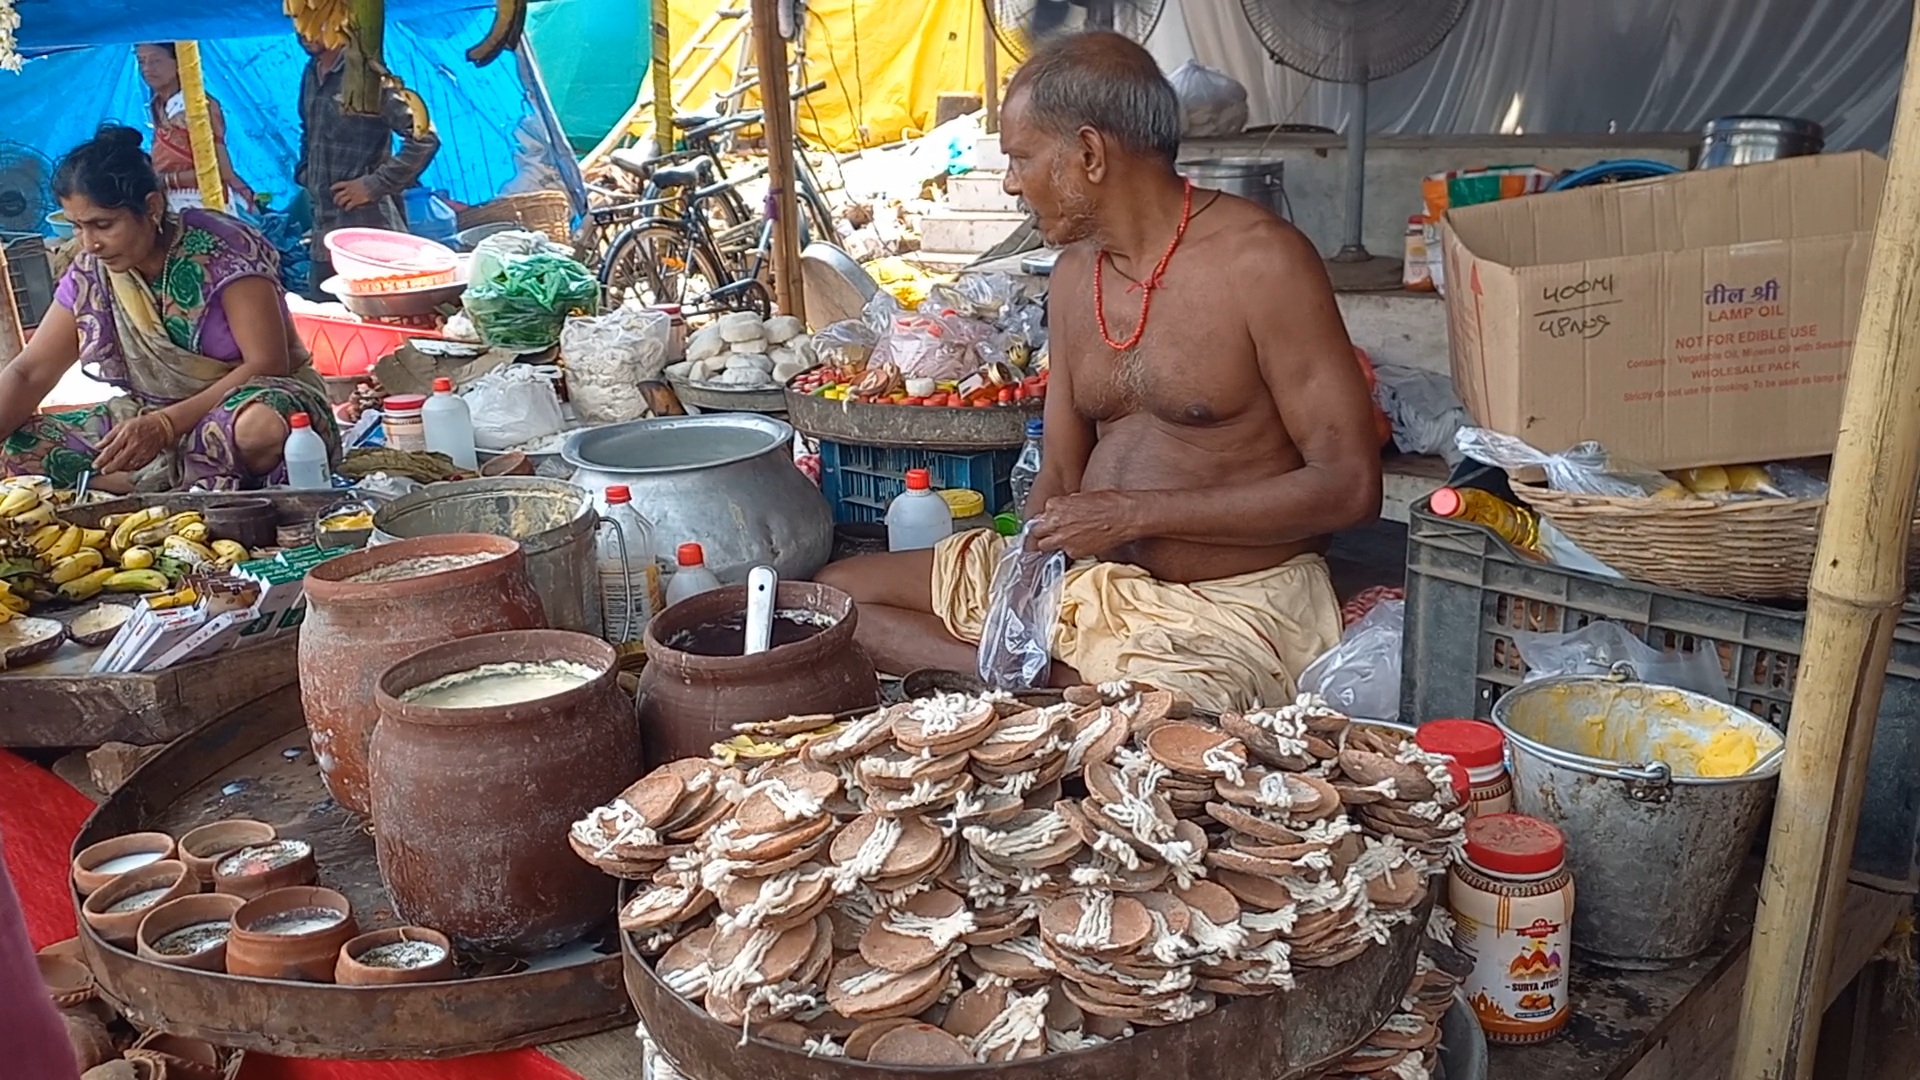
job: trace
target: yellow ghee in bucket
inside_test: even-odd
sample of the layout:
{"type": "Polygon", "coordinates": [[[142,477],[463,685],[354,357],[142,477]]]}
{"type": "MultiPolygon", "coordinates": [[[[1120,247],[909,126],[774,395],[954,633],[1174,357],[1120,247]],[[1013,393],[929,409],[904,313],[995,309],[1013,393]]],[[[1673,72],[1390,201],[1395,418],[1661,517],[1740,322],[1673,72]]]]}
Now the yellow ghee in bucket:
{"type": "Polygon", "coordinates": [[[1608,695],[1565,685],[1543,688],[1543,701],[1511,720],[1516,731],[1532,739],[1588,758],[1642,764],[1659,761],[1676,776],[1726,778],[1747,774],[1781,747],[1785,739],[1766,724],[1740,718],[1683,693],[1664,690],[1617,699],[1617,705],[1597,707],[1608,695]]]}

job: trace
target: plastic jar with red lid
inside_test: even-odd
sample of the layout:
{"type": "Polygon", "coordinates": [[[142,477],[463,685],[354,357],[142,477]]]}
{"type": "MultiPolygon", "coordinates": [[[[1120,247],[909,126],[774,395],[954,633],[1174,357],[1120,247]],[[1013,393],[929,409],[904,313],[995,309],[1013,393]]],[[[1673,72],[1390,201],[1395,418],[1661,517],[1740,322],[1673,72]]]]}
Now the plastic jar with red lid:
{"type": "Polygon", "coordinates": [[[1464,985],[1471,1004],[1490,1042],[1521,1045],[1548,1040],[1564,1028],[1569,1018],[1568,979],[1575,889],[1572,877],[1565,864],[1566,836],[1553,824],[1508,812],[1477,817],[1467,822],[1465,858],[1449,869],[1448,906],[1455,922],[1454,944],[1473,959],[1473,970],[1464,985]]]}
{"type": "Polygon", "coordinates": [[[1441,719],[1421,724],[1414,734],[1415,743],[1422,749],[1457,762],[1467,770],[1472,786],[1467,813],[1469,817],[1508,813],[1512,808],[1512,782],[1505,766],[1505,738],[1498,727],[1485,721],[1466,719],[1441,719]]]}

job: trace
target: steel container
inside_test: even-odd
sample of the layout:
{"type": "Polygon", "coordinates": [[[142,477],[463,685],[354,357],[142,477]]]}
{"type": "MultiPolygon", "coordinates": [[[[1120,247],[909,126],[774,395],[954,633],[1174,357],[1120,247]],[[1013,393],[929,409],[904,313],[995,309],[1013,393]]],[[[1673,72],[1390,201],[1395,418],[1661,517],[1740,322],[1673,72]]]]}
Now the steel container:
{"type": "Polygon", "coordinates": [[[1218,189],[1265,206],[1278,216],[1290,219],[1290,209],[1283,186],[1283,161],[1248,157],[1231,157],[1215,159],[1197,159],[1180,162],[1177,167],[1179,172],[1199,186],[1218,189]]]}
{"type": "Polygon", "coordinates": [[[1701,169],[1766,162],[1792,157],[1820,154],[1824,147],[1824,133],[1820,124],[1804,119],[1755,115],[1722,117],[1709,122],[1703,130],[1704,139],[1697,168],[1701,169]]]}

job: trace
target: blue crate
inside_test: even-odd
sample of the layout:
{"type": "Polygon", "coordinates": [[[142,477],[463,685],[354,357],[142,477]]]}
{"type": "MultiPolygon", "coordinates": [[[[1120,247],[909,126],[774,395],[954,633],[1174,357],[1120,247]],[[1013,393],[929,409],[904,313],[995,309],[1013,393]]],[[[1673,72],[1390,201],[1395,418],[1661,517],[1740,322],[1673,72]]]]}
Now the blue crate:
{"type": "Polygon", "coordinates": [[[1020,451],[1013,449],[961,454],[906,448],[882,448],[821,440],[819,446],[822,490],[832,506],[836,523],[882,523],[889,503],[904,490],[907,470],[927,468],[935,489],[964,488],[979,492],[986,498],[990,513],[1012,504],[1010,474],[1020,451]]]}

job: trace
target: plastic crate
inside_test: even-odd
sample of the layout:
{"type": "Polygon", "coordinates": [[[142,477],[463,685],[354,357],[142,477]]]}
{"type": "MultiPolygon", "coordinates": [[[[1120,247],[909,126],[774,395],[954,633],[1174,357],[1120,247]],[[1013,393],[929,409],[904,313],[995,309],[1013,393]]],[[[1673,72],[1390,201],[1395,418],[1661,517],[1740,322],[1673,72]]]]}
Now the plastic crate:
{"type": "MultiPolygon", "coordinates": [[[[1583,574],[1523,560],[1491,533],[1479,527],[1434,516],[1421,501],[1410,512],[1401,718],[1416,723],[1443,717],[1488,717],[1497,697],[1521,683],[1526,670],[1512,636],[1513,631],[1568,632],[1602,618],[1622,623],[1656,648],[1695,651],[1706,641],[1714,642],[1737,705],[1784,727],[1789,719],[1804,623],[1803,610],[1725,600],[1583,574]]],[[[1909,892],[1920,890],[1920,608],[1911,599],[1895,629],[1853,857],[1853,877],[1867,885],[1909,892]]]]}
{"type": "Polygon", "coordinates": [[[905,489],[905,474],[909,469],[924,468],[929,471],[934,489],[964,488],[980,492],[987,500],[989,512],[1011,504],[1010,474],[1020,451],[1016,449],[960,454],[904,448],[882,448],[822,440],[820,444],[821,488],[832,506],[836,523],[874,523],[884,521],[887,505],[905,489]]]}
{"type": "Polygon", "coordinates": [[[54,301],[55,284],[51,271],[50,255],[44,239],[39,234],[0,233],[0,244],[4,245],[8,274],[7,285],[13,295],[23,330],[32,330],[38,326],[54,301]]]}
{"type": "Polygon", "coordinates": [[[417,338],[443,338],[441,334],[416,329],[297,313],[291,317],[296,333],[312,354],[314,368],[323,376],[351,377],[367,374],[379,360],[392,353],[407,340],[417,338]]]}

